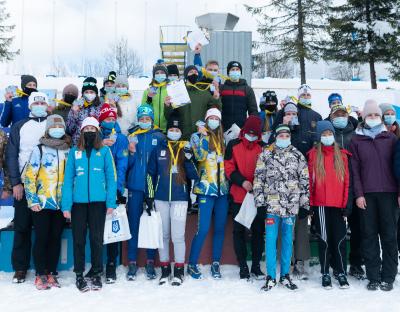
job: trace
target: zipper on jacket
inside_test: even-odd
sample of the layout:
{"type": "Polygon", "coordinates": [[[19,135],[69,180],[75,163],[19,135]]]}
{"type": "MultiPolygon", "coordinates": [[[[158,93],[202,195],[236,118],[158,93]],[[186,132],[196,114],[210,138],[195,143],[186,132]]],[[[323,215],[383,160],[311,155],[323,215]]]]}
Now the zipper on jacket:
{"type": "MultiPolygon", "coordinates": [[[[87,155],[88,163],[88,205],[90,202],[90,156],[87,155]]],[[[87,154],[87,151],[86,152],[87,154]]],[[[91,153],[90,154],[91,156],[91,153]]]]}

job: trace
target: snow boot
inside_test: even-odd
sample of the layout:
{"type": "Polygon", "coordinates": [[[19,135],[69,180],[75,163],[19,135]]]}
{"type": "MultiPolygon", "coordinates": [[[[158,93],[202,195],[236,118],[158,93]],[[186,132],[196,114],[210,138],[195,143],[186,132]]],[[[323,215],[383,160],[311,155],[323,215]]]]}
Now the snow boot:
{"type": "Polygon", "coordinates": [[[339,288],[342,289],[348,289],[350,286],[347,280],[347,278],[345,274],[341,273],[339,275],[338,273],[337,279],[339,284],[339,288]]]}
{"type": "Polygon", "coordinates": [[[128,281],[132,281],[136,280],[137,271],[138,269],[136,263],[137,262],[130,262],[128,266],[128,271],[126,275],[126,277],[128,281]]]}
{"type": "Polygon", "coordinates": [[[286,276],[281,276],[279,282],[279,284],[285,287],[290,290],[294,291],[298,290],[298,289],[297,285],[293,283],[289,275],[289,274],[284,275],[286,276]]]}
{"type": "Polygon", "coordinates": [[[86,292],[90,290],[90,287],[89,287],[87,282],[85,278],[84,278],[82,274],[80,274],[76,276],[76,286],[80,292],[86,292]]]}
{"type": "Polygon", "coordinates": [[[277,282],[276,284],[276,279],[272,279],[271,275],[266,277],[266,282],[264,286],[260,289],[264,291],[269,291],[276,286],[277,282]]]}
{"type": "Polygon", "coordinates": [[[174,269],[174,276],[171,285],[174,286],[179,286],[183,283],[184,277],[184,266],[176,266],[175,264],[174,269]]]}
{"type": "Polygon", "coordinates": [[[171,273],[171,267],[169,263],[166,265],[162,265],[161,268],[161,276],[159,280],[159,285],[162,285],[167,284],[168,280],[169,281],[171,273]]]}
{"type": "Polygon", "coordinates": [[[365,272],[361,265],[351,265],[349,271],[349,275],[359,280],[364,280],[365,278],[365,272]]]}
{"type": "Polygon", "coordinates": [[[250,280],[250,274],[249,269],[246,263],[245,265],[241,265],[240,267],[240,271],[239,273],[240,279],[243,279],[250,280]]]}
{"type": "Polygon", "coordinates": [[[153,261],[148,261],[146,265],[145,266],[146,276],[148,280],[151,280],[156,279],[156,273],[153,261]]]}
{"type": "Polygon", "coordinates": [[[376,281],[369,281],[368,285],[367,286],[367,290],[374,291],[378,290],[380,287],[380,282],[376,281]]]}
{"type": "Polygon", "coordinates": [[[199,265],[195,264],[188,264],[187,268],[187,272],[193,279],[198,280],[203,279],[202,274],[200,270],[199,265]]]}
{"type": "Polygon", "coordinates": [[[101,277],[99,274],[94,276],[91,279],[91,289],[95,291],[103,289],[102,288],[102,284],[101,277]]]}
{"type": "Polygon", "coordinates": [[[381,282],[379,286],[379,288],[383,291],[391,291],[393,288],[393,283],[385,282],[381,282]]]}
{"type": "Polygon", "coordinates": [[[214,261],[211,266],[211,274],[214,279],[221,279],[222,277],[221,273],[220,272],[220,266],[219,262],[214,261]]]}
{"type": "Polygon", "coordinates": [[[116,268],[115,264],[111,262],[112,263],[107,264],[106,267],[106,284],[113,284],[115,283],[117,278],[116,273],[116,268]]]}
{"type": "Polygon", "coordinates": [[[327,290],[328,290],[332,289],[332,285],[331,276],[328,274],[324,274],[322,277],[322,287],[327,290]]]}
{"type": "Polygon", "coordinates": [[[16,271],[13,277],[13,283],[24,283],[25,281],[27,272],[25,271],[16,271]]]}
{"type": "Polygon", "coordinates": [[[261,271],[260,266],[259,264],[253,264],[251,268],[251,272],[252,278],[253,276],[255,280],[261,280],[265,279],[265,274],[261,271]]]}

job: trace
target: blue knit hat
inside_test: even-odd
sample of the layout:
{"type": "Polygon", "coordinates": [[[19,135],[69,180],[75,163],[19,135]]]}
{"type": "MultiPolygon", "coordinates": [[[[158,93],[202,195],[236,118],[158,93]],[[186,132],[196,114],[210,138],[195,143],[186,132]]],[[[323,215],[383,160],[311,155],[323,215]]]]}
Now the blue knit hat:
{"type": "Polygon", "coordinates": [[[137,119],[139,120],[141,117],[148,116],[153,120],[154,120],[154,114],[153,110],[151,106],[147,104],[143,104],[139,106],[137,110],[137,119]]]}
{"type": "Polygon", "coordinates": [[[324,131],[328,130],[332,131],[333,134],[335,134],[335,130],[331,122],[326,120],[322,120],[324,121],[319,121],[318,120],[316,129],[317,133],[317,141],[319,142],[321,139],[321,135],[324,131]]]}
{"type": "Polygon", "coordinates": [[[337,100],[341,102],[343,105],[342,96],[338,93],[333,93],[329,95],[328,100],[329,106],[331,106],[332,102],[337,100]]]}

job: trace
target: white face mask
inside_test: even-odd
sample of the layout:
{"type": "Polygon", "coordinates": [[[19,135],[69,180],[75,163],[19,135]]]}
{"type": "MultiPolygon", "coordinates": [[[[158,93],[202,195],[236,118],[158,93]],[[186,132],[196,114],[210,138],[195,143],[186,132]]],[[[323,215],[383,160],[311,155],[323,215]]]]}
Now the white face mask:
{"type": "Polygon", "coordinates": [[[91,103],[90,102],[94,101],[95,97],[96,99],[96,94],[92,93],[85,93],[84,96],[87,101],[87,102],[91,103]]]}

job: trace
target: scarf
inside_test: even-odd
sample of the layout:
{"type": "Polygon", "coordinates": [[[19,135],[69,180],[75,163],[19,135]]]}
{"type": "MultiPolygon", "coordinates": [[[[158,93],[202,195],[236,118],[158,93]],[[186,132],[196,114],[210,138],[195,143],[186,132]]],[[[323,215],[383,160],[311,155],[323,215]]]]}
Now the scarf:
{"type": "Polygon", "coordinates": [[[44,145],[45,146],[53,148],[57,150],[66,150],[70,148],[71,142],[71,138],[67,135],[66,135],[61,139],[57,139],[45,136],[40,139],[40,143],[44,145]]]}

